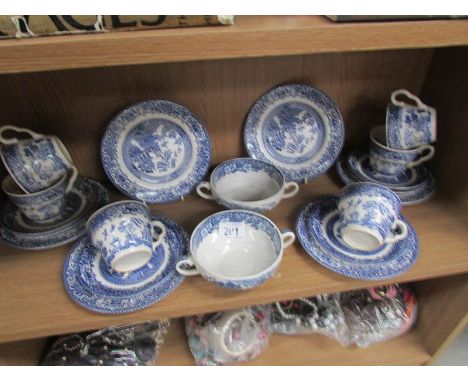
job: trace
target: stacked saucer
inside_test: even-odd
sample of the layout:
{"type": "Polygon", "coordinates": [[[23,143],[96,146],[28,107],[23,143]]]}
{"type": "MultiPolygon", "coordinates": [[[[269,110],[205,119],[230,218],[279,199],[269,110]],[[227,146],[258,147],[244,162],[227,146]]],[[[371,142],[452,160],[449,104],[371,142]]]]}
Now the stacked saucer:
{"type": "Polygon", "coordinates": [[[371,130],[369,147],[356,148],[341,156],[336,165],[337,171],[339,176],[345,184],[356,182],[373,182],[387,187],[394,191],[400,198],[403,204],[415,204],[420,203],[428,199],[434,194],[436,187],[434,178],[430,172],[423,164],[434,156],[435,150],[431,143],[436,140],[435,110],[424,104],[415,96],[405,90],[397,90],[392,94],[391,101],[387,108],[387,115],[386,126],[377,126],[371,130]],[[405,95],[416,103],[416,107],[397,100],[400,95],[405,95]]]}
{"type": "Polygon", "coordinates": [[[89,219],[87,226],[88,233],[73,246],[65,261],[63,268],[63,278],[66,291],[73,300],[84,308],[95,312],[107,314],[123,314],[143,309],[159,301],[174,291],[185,278],[176,271],[177,262],[186,258],[188,245],[188,236],[179,225],[163,216],[149,214],[149,210],[143,203],[131,201],[112,203],[98,211],[89,219]],[[152,242],[155,236],[145,237],[144,228],[136,218],[129,219],[128,215],[138,210],[146,210],[149,223],[144,225],[148,227],[156,227],[161,231],[156,241],[152,242]],[[115,214],[108,224],[103,222],[104,215],[117,208],[125,210],[120,221],[116,224],[115,214]],[[148,238],[150,242],[149,258],[144,255],[144,242],[148,238]]]}

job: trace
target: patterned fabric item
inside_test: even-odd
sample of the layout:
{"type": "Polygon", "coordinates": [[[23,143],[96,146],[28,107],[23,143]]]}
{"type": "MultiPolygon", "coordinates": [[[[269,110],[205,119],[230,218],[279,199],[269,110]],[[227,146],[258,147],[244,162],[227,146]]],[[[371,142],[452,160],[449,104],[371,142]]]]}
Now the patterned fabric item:
{"type": "Polygon", "coordinates": [[[269,327],[269,306],[256,306],[224,312],[187,317],[185,321],[189,345],[197,365],[226,365],[249,361],[255,358],[267,348],[270,334],[269,327]]]}
{"type": "Polygon", "coordinates": [[[41,364],[46,366],[142,366],[154,364],[159,350],[162,345],[170,323],[167,319],[158,321],[149,321],[137,324],[111,327],[94,332],[78,333],[58,338],[48,351],[41,364]]]}

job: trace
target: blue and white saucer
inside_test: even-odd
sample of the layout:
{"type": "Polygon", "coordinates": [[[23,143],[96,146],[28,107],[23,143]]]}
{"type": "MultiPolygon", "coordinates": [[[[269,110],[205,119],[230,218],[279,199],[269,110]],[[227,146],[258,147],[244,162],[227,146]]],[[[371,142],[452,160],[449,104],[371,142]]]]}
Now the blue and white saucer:
{"type": "Polygon", "coordinates": [[[207,132],[196,116],[185,107],[170,101],[160,100],[148,100],[130,106],[115,116],[108,126],[101,143],[101,158],[105,172],[114,185],[127,196],[151,203],[164,203],[179,200],[194,189],[207,173],[211,160],[211,143],[207,132]]]}
{"type": "Polygon", "coordinates": [[[415,262],[419,254],[419,243],[415,230],[403,216],[399,217],[408,225],[408,237],[398,242],[391,244],[385,244],[373,251],[367,252],[356,250],[346,245],[333,228],[339,217],[337,208],[338,196],[331,195],[315,199],[302,208],[297,218],[296,225],[296,231],[298,239],[305,250],[311,257],[323,266],[339,274],[356,279],[375,280],[382,280],[395,277],[407,271],[415,262]]]}
{"type": "Polygon", "coordinates": [[[244,128],[244,141],[246,149],[251,157],[271,163],[282,171],[287,181],[303,181],[319,176],[331,167],[340,153],[344,139],[344,126],[341,114],[331,98],[319,90],[303,84],[287,84],[275,88],[260,97],[252,107],[247,117],[244,128]]]}
{"type": "Polygon", "coordinates": [[[188,235],[178,224],[162,216],[152,215],[153,220],[161,221],[166,227],[166,234],[161,245],[157,247],[150,262],[142,268],[136,271],[125,273],[116,273],[109,270],[99,253],[95,249],[86,235],[73,246],[65,261],[63,269],[63,277],[66,291],[73,300],[84,308],[95,312],[107,314],[123,314],[143,309],[161,300],[174,291],[182,282],[184,277],[176,271],[176,263],[187,256],[188,246],[188,235]]]}
{"type": "Polygon", "coordinates": [[[69,194],[65,214],[61,220],[48,223],[37,223],[25,217],[21,212],[18,207],[7,201],[3,206],[0,212],[0,235],[3,240],[11,246],[18,248],[32,250],[39,250],[57,247],[73,241],[80,237],[86,231],[86,223],[89,216],[95,211],[109,202],[109,196],[107,191],[99,182],[85,178],[81,178],[81,180],[75,184],[73,191],[69,194]]]}
{"type": "Polygon", "coordinates": [[[429,170],[423,166],[416,171],[415,181],[412,183],[408,183],[409,187],[401,186],[396,186],[388,182],[390,177],[386,178],[387,182],[383,182],[374,177],[368,180],[364,180],[362,176],[358,176],[358,170],[350,168],[349,162],[353,163],[356,156],[352,156],[354,151],[350,154],[342,155],[336,163],[336,169],[339,177],[345,185],[357,182],[368,182],[368,181],[385,186],[393,190],[400,198],[403,205],[412,205],[421,203],[430,199],[436,193],[436,182],[429,170]]]}

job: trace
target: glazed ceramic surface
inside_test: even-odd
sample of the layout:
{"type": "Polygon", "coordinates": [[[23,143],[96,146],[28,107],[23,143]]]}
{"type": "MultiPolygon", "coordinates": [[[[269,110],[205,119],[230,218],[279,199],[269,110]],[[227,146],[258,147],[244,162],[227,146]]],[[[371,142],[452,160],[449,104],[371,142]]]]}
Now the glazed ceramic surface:
{"type": "Polygon", "coordinates": [[[388,188],[372,183],[355,183],[346,186],[340,193],[340,200],[338,207],[340,218],[337,226],[337,230],[348,245],[355,249],[367,251],[373,250],[385,243],[395,242],[404,239],[407,235],[407,228],[405,223],[399,219],[401,203],[399,197],[388,188]]]}
{"type": "Polygon", "coordinates": [[[269,210],[277,206],[282,199],[286,198],[290,198],[297,194],[299,187],[297,183],[293,182],[285,182],[284,178],[280,170],[268,163],[250,158],[240,158],[227,161],[216,167],[212,173],[210,178],[210,182],[202,182],[197,188],[197,193],[202,197],[206,199],[214,199],[222,205],[231,209],[244,209],[259,212],[269,210]]]}
{"type": "Polygon", "coordinates": [[[163,203],[179,200],[185,195],[191,192],[196,185],[201,181],[207,172],[211,161],[211,144],[206,130],[194,114],[186,108],[173,102],[161,100],[149,100],[132,105],[121,112],[112,120],[108,126],[101,143],[101,159],[107,175],[117,188],[130,197],[140,200],[153,203],[163,203]]]}
{"type": "Polygon", "coordinates": [[[375,280],[382,280],[395,277],[407,271],[415,262],[419,254],[419,242],[413,227],[409,224],[403,216],[399,217],[408,225],[408,235],[405,239],[395,243],[385,244],[373,251],[361,251],[350,248],[343,242],[342,238],[338,237],[334,228],[339,218],[339,214],[337,206],[339,200],[338,196],[325,196],[313,200],[300,210],[296,223],[296,232],[298,239],[305,250],[312,258],[325,267],[339,274],[356,279],[375,280]]]}
{"type": "Polygon", "coordinates": [[[435,150],[433,146],[427,145],[423,145],[413,149],[404,150],[400,149],[394,149],[389,147],[384,144],[384,126],[379,126],[372,129],[369,149],[370,155],[370,166],[377,172],[383,174],[397,175],[405,173],[408,168],[413,168],[418,166],[432,158],[434,156],[435,150]]]}
{"type": "Polygon", "coordinates": [[[73,191],[67,196],[67,203],[64,209],[63,219],[57,221],[45,223],[35,222],[25,217],[21,212],[21,210],[10,202],[5,203],[0,211],[0,236],[6,243],[14,247],[31,250],[37,250],[53,248],[60,246],[75,240],[85,233],[88,217],[98,209],[109,202],[109,197],[107,192],[101,184],[95,181],[81,177],[75,184],[73,191]]]}
{"type": "Polygon", "coordinates": [[[232,210],[218,213],[210,216],[201,222],[193,231],[190,242],[190,249],[192,257],[179,263],[177,268],[183,275],[194,275],[201,274],[205,279],[222,287],[234,289],[246,289],[254,287],[264,282],[275,274],[282,258],[284,248],[293,243],[295,238],[294,233],[290,231],[281,233],[275,225],[267,218],[257,213],[240,210],[232,210]],[[195,270],[186,270],[183,266],[196,266],[195,270]]]}
{"type": "Polygon", "coordinates": [[[271,90],[258,99],[249,112],[244,128],[244,142],[249,155],[254,158],[271,163],[280,169],[287,181],[303,181],[320,175],[333,165],[341,150],[344,139],[344,126],[341,114],[331,98],[319,90],[302,84],[287,84],[271,90]]]}
{"type": "Polygon", "coordinates": [[[48,136],[35,133],[28,129],[8,125],[0,128],[0,154],[5,165],[8,171],[12,177],[25,192],[37,192],[46,189],[59,181],[70,168],[74,172],[70,179],[70,185],[66,190],[70,189],[77,175],[77,170],[72,164],[71,157],[62,142],[55,136],[48,136]],[[32,139],[19,140],[16,138],[5,139],[2,135],[7,131],[14,131],[31,135],[32,139]]]}
{"type": "Polygon", "coordinates": [[[55,184],[42,191],[31,193],[24,193],[18,186],[10,176],[6,177],[2,183],[2,188],[5,193],[13,204],[20,208],[25,217],[35,221],[42,222],[63,219],[65,212],[65,208],[67,200],[66,194],[66,190],[68,182],[68,177],[65,173],[55,184]]]}
{"type": "Polygon", "coordinates": [[[150,212],[148,208],[144,203],[130,200],[113,203],[103,207],[92,215],[89,219],[87,225],[87,230],[92,243],[111,269],[117,272],[126,272],[133,271],[142,267],[148,263],[155,249],[160,243],[165,233],[165,227],[160,223],[152,222],[150,218],[150,212]],[[153,233],[154,227],[161,228],[161,234],[156,237],[153,233]],[[153,242],[153,237],[158,240],[153,242]]]}
{"type": "Polygon", "coordinates": [[[74,245],[65,261],[63,269],[63,276],[65,288],[69,296],[77,303],[87,309],[95,312],[109,314],[123,314],[143,309],[161,300],[174,291],[183,282],[183,277],[175,269],[176,263],[187,256],[188,242],[188,236],[178,224],[162,216],[153,215],[151,220],[162,222],[167,230],[160,246],[156,248],[148,264],[138,270],[127,273],[116,273],[110,271],[99,252],[95,250],[88,237],[84,237],[74,245]]]}
{"type": "Polygon", "coordinates": [[[405,90],[401,89],[392,93],[391,100],[387,108],[386,123],[386,133],[387,143],[389,147],[400,149],[410,149],[436,141],[436,110],[424,104],[419,98],[405,90]],[[416,106],[397,100],[402,94],[416,102],[416,106]]]}

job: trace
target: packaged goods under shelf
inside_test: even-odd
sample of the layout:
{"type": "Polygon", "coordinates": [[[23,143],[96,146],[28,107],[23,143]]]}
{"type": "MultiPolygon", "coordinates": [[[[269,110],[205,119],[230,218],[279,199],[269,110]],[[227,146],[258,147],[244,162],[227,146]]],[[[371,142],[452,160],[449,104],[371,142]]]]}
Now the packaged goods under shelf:
{"type": "MultiPolygon", "coordinates": [[[[71,245],[37,252],[18,250],[2,245],[0,249],[0,342],[14,341],[87,330],[119,324],[139,322],[143,320],[183,316],[287,299],[338,291],[356,289],[384,283],[382,282],[357,280],[346,278],[325,269],[308,256],[297,241],[293,246],[287,249],[277,275],[258,288],[243,292],[235,292],[217,287],[198,276],[188,277],[176,291],[160,302],[144,310],[127,315],[107,316],[90,312],[75,304],[65,292],[62,279],[62,265],[71,245]]],[[[409,271],[394,279],[383,282],[399,282],[432,278],[468,272],[468,258],[465,253],[468,246],[467,228],[468,222],[462,212],[450,207],[440,196],[419,205],[404,207],[403,212],[419,234],[421,253],[416,263],[409,271]]],[[[280,228],[293,227],[297,213],[306,202],[317,196],[338,191],[340,186],[332,175],[324,175],[306,185],[301,185],[301,192],[292,199],[285,200],[275,209],[267,214],[280,228]]],[[[189,233],[205,217],[219,210],[218,204],[191,195],[183,202],[152,206],[154,211],[167,216],[183,225],[189,233]]],[[[114,194],[113,199],[123,198],[114,194]]]]}
{"type": "Polygon", "coordinates": [[[0,73],[26,72],[106,66],[124,65],[250,57],[296,55],[325,52],[352,51],[433,47],[468,45],[468,22],[464,20],[411,21],[399,22],[346,23],[336,24],[322,16],[238,16],[234,26],[218,26],[206,28],[192,28],[108,33],[85,35],[44,37],[16,40],[0,41],[0,53],[2,57],[0,64],[0,73]]]}
{"type": "MultiPolygon", "coordinates": [[[[269,347],[254,360],[242,365],[418,365],[425,364],[431,357],[417,336],[416,332],[412,331],[406,335],[364,348],[352,347],[344,347],[335,341],[321,335],[299,335],[291,336],[276,334],[271,335],[269,347]]],[[[194,361],[188,345],[182,320],[174,320],[156,363],[158,365],[172,366],[183,365],[194,365],[194,361]]]]}

